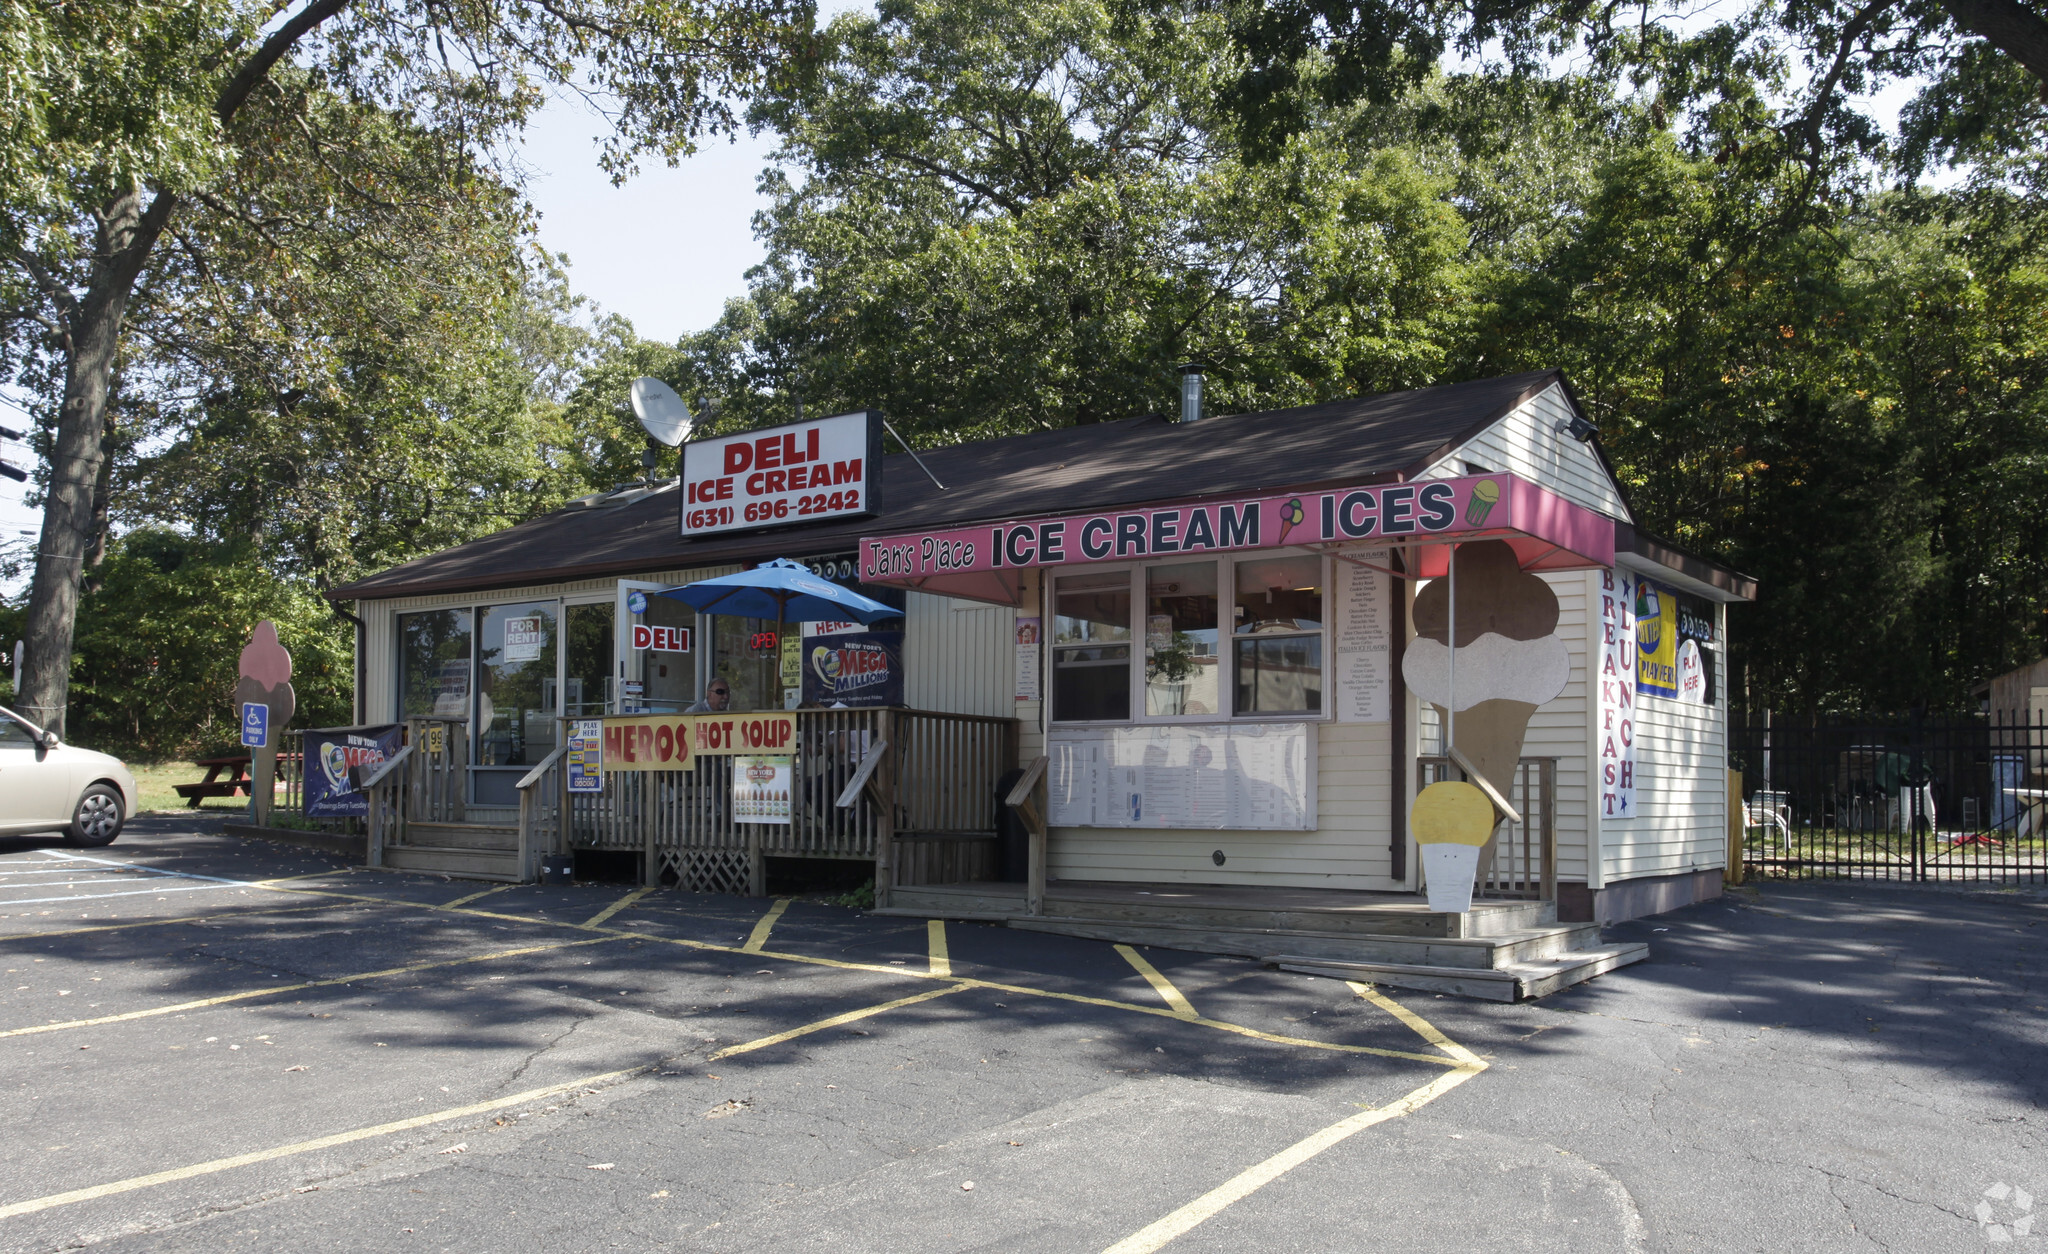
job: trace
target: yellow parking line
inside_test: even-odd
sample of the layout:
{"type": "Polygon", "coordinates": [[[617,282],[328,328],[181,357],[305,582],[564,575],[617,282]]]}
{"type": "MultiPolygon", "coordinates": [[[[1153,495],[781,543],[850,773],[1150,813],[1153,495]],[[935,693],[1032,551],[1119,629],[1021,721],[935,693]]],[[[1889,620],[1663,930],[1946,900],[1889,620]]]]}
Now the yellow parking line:
{"type": "Polygon", "coordinates": [[[32,932],[15,932],[0,934],[0,943],[103,932],[180,924],[197,925],[215,921],[251,916],[267,917],[274,915],[336,909],[353,903],[343,902],[330,902],[309,906],[262,909],[146,920],[134,922],[32,932]]]}
{"type": "Polygon", "coordinates": [[[586,940],[554,942],[450,960],[417,964],[339,977],[246,991],[160,1007],[92,1018],[30,1026],[0,1031],[0,1039],[136,1020],[309,989],[326,987],[560,949],[607,943],[620,937],[608,936],[586,940]]]}
{"type": "Polygon", "coordinates": [[[961,983],[845,1013],[786,1031],[722,1049],[709,1055],[707,1061],[715,1061],[762,1048],[833,1027],[867,1018],[887,1011],[964,991],[972,985],[961,983]]]}
{"type": "Polygon", "coordinates": [[[470,894],[442,904],[439,908],[444,909],[451,909],[460,907],[485,897],[507,891],[516,886],[507,884],[494,887],[470,894]]]}
{"type": "Polygon", "coordinates": [[[584,922],[580,927],[593,928],[600,926],[621,911],[635,903],[653,891],[653,887],[643,887],[630,893],[584,922]]]}
{"type": "Polygon", "coordinates": [[[1462,1065],[1410,1093],[1389,1106],[1351,1116],[1316,1133],[1265,1160],[1154,1223],[1107,1248],[1103,1254],[1150,1254],[1239,1200],[1356,1133],[1382,1122],[1409,1114],[1478,1074],[1486,1065],[1482,1063],[1475,1067],[1462,1065]]]}
{"type": "Polygon", "coordinates": [[[1181,1018],[1193,1019],[1200,1018],[1192,1005],[1178,989],[1151,964],[1129,945],[1117,944],[1114,949],[1127,960],[1181,1018]]]}
{"type": "Polygon", "coordinates": [[[950,977],[952,973],[944,920],[928,920],[928,927],[929,975],[942,978],[950,977]]]}
{"type": "Polygon", "coordinates": [[[1420,1016],[1381,993],[1369,982],[1347,981],[1350,987],[1362,998],[1393,1015],[1427,1041],[1463,1064],[1484,1068],[1484,1062],[1468,1049],[1450,1040],[1420,1016]]]}
{"type": "Polygon", "coordinates": [[[1487,1063],[1446,1037],[1416,1014],[1367,986],[1352,983],[1361,996],[1387,1010],[1423,1037],[1461,1059],[1454,1069],[1387,1106],[1350,1116],[1317,1132],[1257,1164],[1105,1250],[1103,1254],[1151,1254],[1238,1201],[1355,1134],[1383,1122],[1408,1115],[1487,1069],[1487,1063]]]}
{"type": "Polygon", "coordinates": [[[54,1208],[366,1140],[521,1105],[576,1090],[623,1080],[646,1071],[646,1066],[595,1075],[503,1097],[264,1150],[260,1150],[0,1206],[0,1220],[54,1208]]]}
{"type": "MultiPolygon", "coordinates": [[[[1459,1065],[1440,1056],[1366,1046],[1342,1044],[1287,1036],[1207,1018],[1186,1019],[1172,1009],[1071,993],[979,980],[968,980],[967,985],[1024,996],[1040,997],[1173,1018],[1203,1027],[1277,1044],[1402,1059],[1449,1067],[1459,1065]]],[[[737,948],[693,939],[605,929],[608,935],[717,953],[746,953],[777,960],[915,979],[938,978],[912,968],[861,963],[815,956],[767,950],[760,945],[788,903],[786,899],[777,902],[757,925],[747,944],[737,948]]],[[[345,894],[313,889],[280,889],[276,891],[335,897],[376,905],[436,909],[426,904],[359,894],[345,894]]],[[[543,927],[585,927],[589,925],[463,908],[460,912],[478,918],[543,927]]]]}
{"type": "Polygon", "coordinates": [[[342,867],[319,872],[290,876],[273,878],[251,882],[248,887],[268,887],[273,885],[311,879],[324,878],[349,874],[359,869],[355,867],[342,867]]]}
{"type": "Polygon", "coordinates": [[[777,900],[757,923],[739,952],[760,954],[775,924],[790,905],[791,899],[783,898],[777,900]]]}

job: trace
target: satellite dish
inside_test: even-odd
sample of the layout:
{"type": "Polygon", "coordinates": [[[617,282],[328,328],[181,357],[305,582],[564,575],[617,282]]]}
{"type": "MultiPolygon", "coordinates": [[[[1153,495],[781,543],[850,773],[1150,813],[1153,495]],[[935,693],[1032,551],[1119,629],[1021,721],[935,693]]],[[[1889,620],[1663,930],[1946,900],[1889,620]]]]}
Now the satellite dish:
{"type": "Polygon", "coordinates": [[[661,444],[670,447],[678,446],[691,432],[693,420],[684,402],[668,385],[656,378],[641,377],[634,380],[630,389],[632,407],[641,425],[649,437],[661,444]]]}

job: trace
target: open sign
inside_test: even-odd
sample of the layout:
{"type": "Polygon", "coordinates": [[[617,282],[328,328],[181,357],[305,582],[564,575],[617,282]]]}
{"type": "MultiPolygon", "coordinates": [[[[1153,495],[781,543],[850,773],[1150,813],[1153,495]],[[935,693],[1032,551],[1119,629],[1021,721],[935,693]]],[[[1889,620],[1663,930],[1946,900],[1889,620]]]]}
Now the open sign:
{"type": "Polygon", "coordinates": [[[632,645],[635,650],[651,650],[657,652],[689,652],[692,647],[692,632],[691,628],[635,624],[632,628],[632,645]]]}

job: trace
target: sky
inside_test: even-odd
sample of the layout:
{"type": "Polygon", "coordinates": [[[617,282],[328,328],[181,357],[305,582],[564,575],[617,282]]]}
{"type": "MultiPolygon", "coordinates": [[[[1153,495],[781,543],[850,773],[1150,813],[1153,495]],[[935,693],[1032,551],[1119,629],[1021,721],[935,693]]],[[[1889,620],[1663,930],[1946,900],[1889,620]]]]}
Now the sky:
{"type": "Polygon", "coordinates": [[[595,139],[607,125],[574,100],[552,103],[529,132],[523,155],[531,170],[529,196],[541,215],[539,239],[549,250],[568,254],[572,288],[608,311],[626,316],[643,338],[669,342],[714,323],[727,299],[745,294],[744,273],[765,255],[752,233],[751,218],[766,202],[755,189],[774,137],[740,135],[735,142],[715,139],[674,168],[645,168],[624,186],[614,188],[597,165],[595,139]]]}

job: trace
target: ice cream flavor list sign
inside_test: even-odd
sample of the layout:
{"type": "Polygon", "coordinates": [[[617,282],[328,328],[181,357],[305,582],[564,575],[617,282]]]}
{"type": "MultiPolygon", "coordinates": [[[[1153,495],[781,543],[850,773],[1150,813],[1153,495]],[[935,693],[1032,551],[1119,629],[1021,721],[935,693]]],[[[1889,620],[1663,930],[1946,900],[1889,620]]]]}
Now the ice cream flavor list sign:
{"type": "MultiPolygon", "coordinates": [[[[1346,561],[1337,563],[1340,589],[1335,648],[1338,719],[1343,722],[1374,723],[1390,721],[1391,636],[1388,628],[1390,591],[1389,577],[1380,571],[1346,561]]],[[[1389,558],[1385,550],[1374,550],[1354,555],[1360,560],[1384,567],[1389,558]]]]}
{"type": "Polygon", "coordinates": [[[1628,818],[1634,816],[1635,782],[1634,710],[1637,691],[1637,633],[1634,612],[1637,578],[1625,571],[1611,569],[1601,572],[1601,642],[1599,650],[1598,773],[1601,818],[1628,818]]]}

